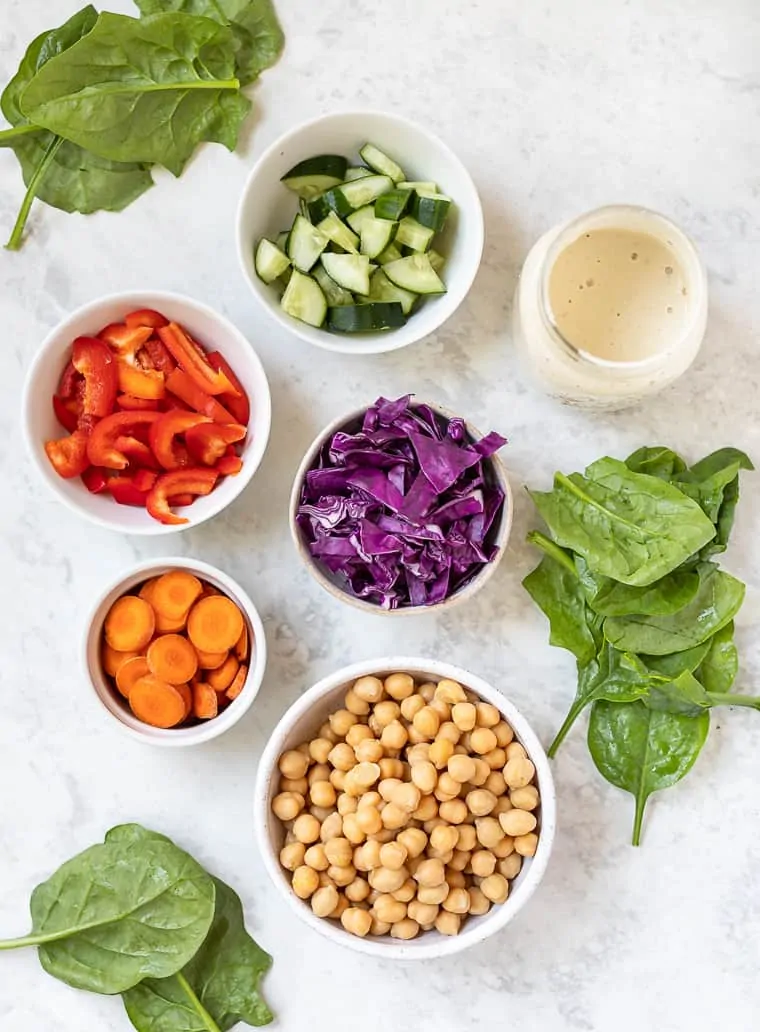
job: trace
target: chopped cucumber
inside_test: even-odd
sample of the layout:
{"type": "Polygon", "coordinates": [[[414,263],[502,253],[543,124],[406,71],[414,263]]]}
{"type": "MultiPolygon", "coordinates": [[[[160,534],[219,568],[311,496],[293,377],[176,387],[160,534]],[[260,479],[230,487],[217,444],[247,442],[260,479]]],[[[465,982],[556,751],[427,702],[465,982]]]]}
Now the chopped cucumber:
{"type": "Polygon", "coordinates": [[[340,286],[353,293],[367,295],[369,291],[370,262],[368,257],[364,255],[329,253],[322,253],[321,261],[327,274],[340,286]]]}
{"type": "Polygon", "coordinates": [[[431,194],[415,192],[412,204],[412,215],[422,225],[432,229],[434,233],[440,232],[443,228],[452,203],[451,198],[441,194],[431,194]]]}
{"type": "Polygon", "coordinates": [[[350,182],[373,175],[372,170],[363,166],[352,166],[347,168],[344,179],[345,182],[350,182]]]}
{"type": "MultiPolygon", "coordinates": [[[[386,264],[382,268],[389,280],[396,285],[417,294],[437,294],[446,292],[446,288],[433,268],[427,254],[415,254],[386,264]]],[[[331,257],[323,255],[322,261],[326,257],[331,257]]]]}
{"type": "Polygon", "coordinates": [[[293,273],[293,266],[289,266],[275,282],[275,284],[280,290],[281,295],[289,283],[293,273]]]}
{"type": "Polygon", "coordinates": [[[400,221],[396,237],[397,243],[410,248],[416,252],[424,252],[429,248],[436,231],[432,229],[422,225],[414,218],[407,216],[400,221]]]}
{"type": "Polygon", "coordinates": [[[328,315],[328,328],[338,332],[352,333],[357,332],[373,332],[397,328],[405,324],[406,318],[399,303],[391,302],[369,302],[364,304],[336,307],[330,307],[328,315]]]}
{"type": "Polygon", "coordinates": [[[318,283],[324,294],[328,304],[331,307],[354,304],[354,298],[350,291],[346,290],[331,279],[322,264],[318,263],[313,270],[312,275],[318,283]]]}
{"type": "Polygon", "coordinates": [[[397,247],[396,243],[392,243],[376,258],[381,266],[386,264],[389,262],[397,260],[403,257],[402,251],[397,247]]]}
{"type": "Polygon", "coordinates": [[[347,171],[348,163],[345,157],[337,155],[323,155],[304,160],[289,170],[281,180],[287,187],[295,192],[303,199],[309,201],[334,186],[343,182],[347,171]]]}
{"type": "Polygon", "coordinates": [[[281,307],[286,313],[299,320],[317,328],[323,325],[327,314],[327,304],[325,296],[316,280],[300,272],[296,269],[293,273],[281,301],[281,307]]]}
{"type": "Polygon", "coordinates": [[[431,265],[436,273],[440,273],[445,264],[446,260],[440,253],[431,248],[427,253],[431,265]]]}
{"type": "Polygon", "coordinates": [[[404,181],[397,184],[397,189],[409,190],[413,190],[417,192],[428,192],[437,193],[438,189],[437,184],[432,181],[404,181]]]}
{"type": "Polygon", "coordinates": [[[257,247],[255,257],[255,270],[260,279],[265,283],[270,284],[280,276],[290,265],[290,259],[274,243],[263,237],[257,247]]]}
{"type": "Polygon", "coordinates": [[[289,236],[289,230],[286,230],[277,235],[275,242],[277,247],[283,252],[287,253],[287,247],[289,236]]]}
{"type": "Polygon", "coordinates": [[[312,222],[311,215],[309,207],[309,203],[305,199],[301,198],[299,200],[299,209],[300,213],[307,221],[312,222]]]}
{"type": "Polygon", "coordinates": [[[339,218],[335,212],[331,211],[328,216],[319,223],[317,228],[335,244],[343,250],[354,253],[358,253],[359,237],[339,218]]]}
{"type": "Polygon", "coordinates": [[[377,147],[371,143],[368,143],[360,149],[359,153],[365,164],[378,173],[390,177],[395,183],[405,180],[405,175],[400,166],[377,147]]]}
{"type": "MultiPolygon", "coordinates": [[[[361,208],[373,202],[381,195],[393,189],[393,182],[390,177],[382,175],[372,175],[346,183],[335,189],[335,193],[341,195],[345,202],[354,210],[361,208]]],[[[348,214],[348,212],[337,211],[339,215],[348,214]]]]}
{"type": "Polygon", "coordinates": [[[296,269],[304,273],[309,272],[329,243],[329,238],[299,213],[295,219],[289,235],[288,246],[288,256],[296,269]]]}
{"type": "Polygon", "coordinates": [[[361,235],[362,228],[365,222],[375,218],[375,205],[369,204],[351,213],[346,220],[348,224],[355,233],[361,235]]]}
{"type": "Polygon", "coordinates": [[[336,212],[339,216],[344,217],[351,213],[352,207],[343,196],[339,189],[331,189],[311,200],[308,204],[309,215],[312,222],[316,225],[329,215],[330,211],[336,212]]]}
{"type": "Polygon", "coordinates": [[[374,258],[380,255],[392,242],[396,234],[398,226],[397,222],[376,218],[370,218],[363,222],[361,232],[361,253],[366,255],[370,258],[374,258]]]}
{"type": "Polygon", "coordinates": [[[382,269],[378,269],[371,275],[369,299],[375,301],[388,301],[400,303],[404,314],[408,315],[418,298],[417,294],[402,288],[391,282],[382,269]]]}
{"type": "Polygon", "coordinates": [[[377,218],[388,219],[396,221],[402,218],[406,212],[411,200],[415,196],[412,191],[396,189],[380,196],[375,203],[375,215],[377,218]]]}

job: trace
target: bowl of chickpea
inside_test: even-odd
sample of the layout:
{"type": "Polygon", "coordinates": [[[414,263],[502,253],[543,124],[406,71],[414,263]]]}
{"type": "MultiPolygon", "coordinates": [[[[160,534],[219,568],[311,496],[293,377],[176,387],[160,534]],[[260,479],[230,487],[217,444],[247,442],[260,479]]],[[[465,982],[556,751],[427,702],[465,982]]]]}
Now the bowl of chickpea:
{"type": "Polygon", "coordinates": [[[477,676],[446,663],[425,659],[387,658],[350,665],[319,681],[291,706],[272,733],[259,765],[255,796],[255,820],[259,850],[276,888],[303,921],[335,942],[367,954],[400,959],[430,959],[462,951],[504,928],[532,896],[546,871],[557,823],[555,790],[547,757],[530,725],[509,700],[477,676]]]}

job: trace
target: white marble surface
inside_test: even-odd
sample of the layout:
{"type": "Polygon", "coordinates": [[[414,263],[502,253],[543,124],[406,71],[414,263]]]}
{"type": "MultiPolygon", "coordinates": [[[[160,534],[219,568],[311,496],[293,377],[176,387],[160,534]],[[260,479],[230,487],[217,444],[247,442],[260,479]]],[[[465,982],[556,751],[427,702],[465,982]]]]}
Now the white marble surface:
{"type": "MultiPolygon", "coordinates": [[[[449,658],[491,679],[521,707],[547,742],[574,692],[572,660],[547,645],[546,626],[519,586],[533,560],[523,540],[533,518],[521,484],[546,485],[554,468],[575,469],[603,453],[621,455],[644,443],[669,443],[693,458],[729,442],[760,458],[759,392],[760,149],[758,126],[760,19],[755,0],[564,0],[542,4],[503,0],[321,1],[278,0],[289,41],[285,57],[255,91],[256,123],[239,155],[207,147],[178,183],[166,177],[125,215],[81,218],[35,207],[28,243],[20,254],[0,253],[0,414],[2,619],[0,623],[0,929],[5,936],[26,931],[28,894],[53,868],[118,822],[138,819],[175,837],[241,891],[255,935],[276,957],[265,991],[288,1032],[473,1032],[494,1027],[546,1032],[706,1032],[714,1027],[750,1032],[760,1007],[760,807],[757,790],[759,725],[754,713],[721,712],[697,768],[679,787],[652,801],[642,850],[628,847],[632,802],[596,775],[579,729],[556,762],[560,826],[553,862],[538,896],[505,933],[456,959],[410,967],[374,962],[329,946],[294,919],[271,890],[253,845],[250,793],[262,744],[283,709],[313,681],[342,663],[394,651],[449,658]],[[220,518],[169,543],[115,537],[78,521],[43,490],[21,449],[19,403],[24,374],[44,333],[71,309],[105,292],[143,286],[180,290],[220,308],[250,337],[266,364],[275,401],[272,445],[248,492],[220,518]],[[232,218],[245,175],[261,149],[300,119],[359,105],[398,110],[427,123],[456,149],[476,177],[487,215],[488,239],[482,270],[465,305],[435,337],[404,352],[358,361],[310,349],[276,327],[255,305],[236,265],[232,218]],[[392,622],[363,616],[328,599],[297,565],[284,519],[290,480],[302,451],[322,423],[377,392],[417,391],[509,435],[508,461],[518,502],[510,552],[489,587],[469,607],[445,617],[392,622]],[[712,305],[708,337],[695,367],[674,389],[634,411],[601,418],[559,408],[525,385],[515,365],[507,323],[518,264],[538,234],[561,218],[617,200],[644,203],[671,215],[695,237],[709,266],[712,305]],[[272,657],[260,700],[233,733],[197,751],[166,752],[137,745],[103,722],[77,664],[82,619],[103,581],[134,561],[173,549],[214,562],[240,578],[263,611],[272,657]]],[[[128,1029],[119,1001],[74,992],[43,974],[32,953],[0,956],[0,1023],[5,1032],[128,1029]]],[[[739,635],[745,687],[760,679],[760,651],[753,627],[758,618],[760,477],[747,476],[728,566],[751,586],[739,635]]],[[[6,81],[31,37],[72,13],[73,0],[3,0],[0,18],[0,80],[6,81]]],[[[0,151],[0,237],[10,230],[21,192],[15,161],[0,151]]]]}

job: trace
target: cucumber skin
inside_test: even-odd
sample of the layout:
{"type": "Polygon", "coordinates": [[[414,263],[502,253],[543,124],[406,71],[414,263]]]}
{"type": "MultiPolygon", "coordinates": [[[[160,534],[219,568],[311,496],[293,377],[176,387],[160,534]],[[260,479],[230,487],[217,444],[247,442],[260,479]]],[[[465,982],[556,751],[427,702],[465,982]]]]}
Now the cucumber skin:
{"type": "Polygon", "coordinates": [[[349,333],[361,333],[384,332],[391,329],[399,328],[407,323],[399,302],[369,302],[359,305],[328,308],[327,322],[328,328],[336,332],[349,333]],[[382,310],[383,316],[382,320],[387,325],[379,326],[373,324],[372,313],[378,313],[382,310]],[[363,324],[358,326],[357,320],[363,324]]]}

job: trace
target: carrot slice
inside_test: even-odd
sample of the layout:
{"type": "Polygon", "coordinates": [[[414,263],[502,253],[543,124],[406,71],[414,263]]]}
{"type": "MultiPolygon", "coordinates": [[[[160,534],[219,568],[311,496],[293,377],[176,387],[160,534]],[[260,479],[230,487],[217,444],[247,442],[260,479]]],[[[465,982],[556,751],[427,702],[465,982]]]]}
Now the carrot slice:
{"type": "Polygon", "coordinates": [[[185,705],[185,713],[184,720],[186,720],[192,715],[193,705],[193,695],[191,687],[188,683],[174,686],[182,697],[185,705]]]}
{"type": "Polygon", "coordinates": [[[228,657],[229,652],[210,653],[200,650],[196,650],[198,654],[199,667],[203,670],[215,670],[221,667],[228,657]]]}
{"type": "Polygon", "coordinates": [[[235,678],[229,687],[226,692],[226,697],[231,701],[235,699],[241,694],[247,678],[248,672],[248,665],[243,663],[239,667],[235,678]]]}
{"type": "Polygon", "coordinates": [[[203,720],[211,719],[217,716],[218,712],[218,703],[216,691],[209,685],[198,681],[192,683],[193,701],[193,711],[196,718],[203,720]]]}
{"type": "Polygon", "coordinates": [[[244,623],[242,632],[235,646],[235,655],[240,662],[245,661],[248,657],[248,630],[246,624],[244,623]]]}
{"type": "Polygon", "coordinates": [[[138,596],[126,595],[118,599],[111,607],[105,619],[104,630],[106,641],[115,651],[128,652],[140,651],[148,644],[154,634],[155,620],[154,612],[150,604],[138,596]]]}
{"type": "Polygon", "coordinates": [[[116,677],[120,666],[129,660],[139,655],[136,651],[124,652],[120,652],[113,649],[108,643],[104,642],[102,647],[101,656],[102,665],[105,673],[112,677],[116,677]]]}
{"type": "Polygon", "coordinates": [[[117,687],[122,696],[129,700],[130,692],[136,681],[150,673],[150,670],[146,659],[142,654],[129,660],[120,666],[115,678],[117,687]]]}
{"type": "Polygon", "coordinates": [[[207,676],[206,682],[213,687],[215,691],[225,693],[232,683],[238,671],[239,663],[237,657],[233,654],[229,654],[227,660],[218,669],[210,671],[207,676]]]}
{"type": "Polygon", "coordinates": [[[184,630],[187,622],[187,614],[183,614],[179,619],[175,619],[164,616],[156,611],[155,617],[156,621],[155,628],[156,634],[162,634],[177,633],[184,630]]]}
{"type": "Polygon", "coordinates": [[[193,603],[201,594],[203,586],[198,578],[184,570],[173,570],[161,576],[153,589],[151,601],[157,612],[171,619],[176,620],[186,615],[193,603]]]}
{"type": "Polygon", "coordinates": [[[209,596],[196,603],[190,611],[187,628],[188,636],[196,648],[208,652],[220,652],[234,648],[242,632],[244,621],[241,611],[234,602],[224,596],[209,596]]]}
{"type": "Polygon", "coordinates": [[[223,593],[213,585],[207,582],[203,582],[203,590],[200,598],[203,598],[216,595],[220,595],[223,593]]]}
{"type": "Polygon", "coordinates": [[[153,605],[153,592],[158,581],[159,577],[154,577],[143,584],[139,592],[139,597],[153,605]]]}
{"type": "Polygon", "coordinates": [[[176,687],[149,674],[135,681],[129,695],[129,704],[136,717],[149,725],[160,728],[172,728],[185,719],[185,701],[182,694],[176,687]]]}
{"type": "Polygon", "coordinates": [[[155,638],[148,648],[146,659],[151,673],[159,679],[171,684],[181,684],[190,681],[196,674],[198,667],[198,658],[195,650],[188,640],[179,634],[169,633],[155,638]]]}

